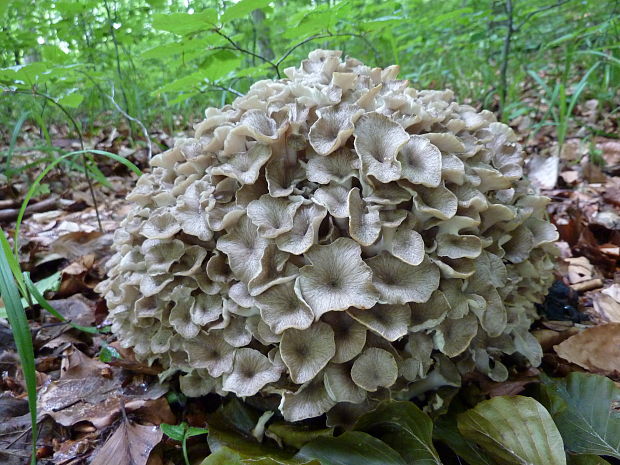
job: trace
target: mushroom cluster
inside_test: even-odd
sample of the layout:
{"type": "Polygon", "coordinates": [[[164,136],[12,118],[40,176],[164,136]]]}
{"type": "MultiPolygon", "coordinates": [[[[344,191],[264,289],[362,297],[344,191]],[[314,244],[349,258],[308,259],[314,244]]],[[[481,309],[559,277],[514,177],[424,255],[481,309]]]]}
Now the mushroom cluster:
{"type": "Polygon", "coordinates": [[[163,365],[166,374],[180,372],[180,388],[189,396],[232,393],[238,396],[279,396],[279,409],[287,420],[295,421],[327,413],[335,419],[343,406],[366,406],[385,395],[409,397],[443,385],[458,385],[462,374],[477,370],[498,381],[507,378],[504,354],[515,354],[537,366],[542,351],[528,329],[536,314],[533,303],[541,301],[551,281],[556,230],[545,218],[546,198],[535,194],[522,175],[523,152],[510,127],[497,122],[492,113],[454,102],[452,91],[416,90],[396,78],[399,67],[371,68],[336,51],[315,50],[298,68],[286,69],[287,79],[259,81],[229,106],[206,109],[206,119],[196,126],[194,138],[178,140],[174,148],[153,158],[151,172],[142,176],[128,199],[136,205],[115,233],[115,254],[109,264],[109,278],[97,289],[106,295],[114,334],[142,360],[163,365]]]}

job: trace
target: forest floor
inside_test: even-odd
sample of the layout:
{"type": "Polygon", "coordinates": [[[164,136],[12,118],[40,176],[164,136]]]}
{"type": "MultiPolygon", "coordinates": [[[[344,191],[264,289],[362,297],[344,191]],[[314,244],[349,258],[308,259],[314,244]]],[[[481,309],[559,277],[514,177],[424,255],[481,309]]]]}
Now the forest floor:
{"type": "MultiPolygon", "coordinates": [[[[617,118],[593,100],[577,107],[567,140],[559,148],[553,125],[531,132],[536,118],[523,117],[511,122],[525,148],[530,179],[550,199],[549,214],[560,233],[557,279],[541,311],[542,318],[533,329],[545,352],[542,368],[512,374],[508,381],[497,384],[481,377],[469,380],[490,396],[518,393],[535,380],[540,369],[554,376],[584,370],[620,380],[620,144],[617,118]]],[[[134,465],[182,463],[180,442],[167,438],[151,425],[187,423],[191,426],[204,427],[207,413],[219,402],[213,399],[187,400],[157,382],[157,369],[135,361],[130,351],[118,347],[109,333],[87,334],[60,322],[35,305],[28,310],[36,357],[40,429],[38,454],[40,462],[61,465],[91,463],[100,464],[128,464],[129,445],[147,452],[133,456],[134,465]]],[[[84,326],[105,327],[106,305],[93,288],[104,278],[104,264],[110,253],[112,234],[131,207],[124,199],[137,178],[112,160],[98,159],[98,166],[106,177],[109,186],[95,185],[100,227],[84,174],[53,171],[44,179],[45,191],[33,199],[20,231],[21,262],[55,309],[71,322],[84,326]]],[[[31,439],[25,390],[13,339],[6,320],[0,319],[0,462],[7,465],[28,463],[31,439]]],[[[146,150],[131,143],[126,124],[114,129],[102,125],[84,141],[87,147],[120,154],[145,168],[146,150]]],[[[17,176],[0,188],[0,222],[9,236],[14,233],[16,212],[36,173],[37,168],[17,176]]],[[[12,163],[17,166],[46,155],[35,148],[42,141],[35,127],[25,127],[12,163]]],[[[81,146],[66,126],[50,126],[53,145],[75,151],[81,146]]],[[[207,443],[199,437],[190,441],[190,457],[199,458],[208,455],[207,443]]],[[[172,145],[174,137],[160,132],[151,133],[156,151],[172,145]]]]}

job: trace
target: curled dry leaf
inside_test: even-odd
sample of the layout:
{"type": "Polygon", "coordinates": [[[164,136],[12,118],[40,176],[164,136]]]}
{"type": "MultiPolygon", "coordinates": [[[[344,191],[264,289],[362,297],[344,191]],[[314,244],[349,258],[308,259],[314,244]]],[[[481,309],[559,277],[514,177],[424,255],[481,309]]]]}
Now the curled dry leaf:
{"type": "Polygon", "coordinates": [[[620,372],[620,323],[610,323],[589,328],[567,339],[558,345],[554,346],[556,353],[565,360],[580,366],[592,372],[607,375],[616,374],[620,372]]]}
{"type": "Polygon", "coordinates": [[[616,283],[594,295],[593,300],[593,306],[598,316],[604,321],[614,323],[620,323],[620,284],[616,283]]]}
{"type": "Polygon", "coordinates": [[[152,450],[161,440],[163,434],[159,427],[139,425],[128,421],[123,421],[113,435],[109,438],[96,455],[90,465],[146,465],[147,461],[152,450]]]}

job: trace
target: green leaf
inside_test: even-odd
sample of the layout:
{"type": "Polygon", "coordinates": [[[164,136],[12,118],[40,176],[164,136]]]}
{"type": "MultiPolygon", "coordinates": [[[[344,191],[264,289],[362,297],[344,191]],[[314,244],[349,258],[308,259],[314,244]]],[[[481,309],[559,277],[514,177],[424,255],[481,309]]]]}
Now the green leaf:
{"type": "Polygon", "coordinates": [[[297,460],[287,460],[277,459],[269,456],[253,457],[244,455],[228,447],[222,447],[209,455],[200,465],[322,465],[313,459],[311,462],[301,462],[297,460]]]}
{"type": "Polygon", "coordinates": [[[17,139],[24,123],[30,114],[30,111],[24,111],[20,116],[13,130],[9,144],[8,152],[6,155],[5,167],[5,171],[9,169],[13,155],[17,139]]]}
{"type": "Polygon", "coordinates": [[[209,430],[205,428],[193,427],[188,427],[185,436],[187,438],[189,438],[201,435],[208,434],[209,430]]]}
{"type": "Polygon", "coordinates": [[[386,402],[380,405],[377,409],[362,416],[355,425],[355,429],[366,432],[380,439],[397,451],[410,464],[442,464],[439,456],[432,443],[432,420],[413,403],[404,401],[386,402]]]}
{"type": "Polygon", "coordinates": [[[393,449],[384,442],[364,432],[354,431],[345,433],[338,437],[320,437],[305,445],[295,457],[308,460],[315,459],[319,460],[322,465],[407,465],[404,459],[393,449]]]}
{"type": "Polygon", "coordinates": [[[115,359],[119,359],[122,358],[120,354],[115,348],[110,346],[106,344],[105,343],[101,350],[99,356],[100,361],[105,362],[110,362],[115,359]]]}
{"type": "Polygon", "coordinates": [[[598,375],[574,372],[562,379],[555,379],[542,375],[543,398],[541,400],[549,410],[559,429],[568,450],[574,453],[581,454],[607,455],[620,458],[620,412],[617,408],[620,402],[620,390],[611,379],[598,375]]]}
{"type": "Polygon", "coordinates": [[[74,108],[78,107],[83,100],[85,96],[76,92],[71,92],[56,100],[56,102],[63,106],[67,107],[74,108]]]}
{"type": "Polygon", "coordinates": [[[495,465],[495,461],[488,456],[482,449],[473,442],[465,439],[458,430],[456,416],[453,414],[448,414],[440,417],[434,424],[434,437],[445,444],[460,457],[466,461],[470,465],[495,465]]]}
{"type": "Polygon", "coordinates": [[[162,432],[172,439],[178,441],[182,441],[185,436],[185,432],[187,428],[187,423],[184,422],[178,425],[174,425],[163,423],[160,425],[162,432]]]}
{"type": "Polygon", "coordinates": [[[333,436],[334,428],[310,429],[304,425],[299,425],[283,422],[271,423],[267,429],[267,430],[280,438],[283,442],[283,443],[299,449],[300,448],[307,443],[319,437],[329,437],[333,436]]]}
{"type": "Polygon", "coordinates": [[[184,35],[213,29],[217,24],[217,11],[212,8],[208,8],[198,13],[193,14],[185,13],[157,14],[153,15],[153,21],[152,26],[156,29],[171,32],[180,35],[184,35]]]}
{"type": "Polygon", "coordinates": [[[567,454],[567,459],[568,465],[610,465],[610,463],[602,458],[598,456],[594,455],[579,455],[567,454]]]}
{"type": "Polygon", "coordinates": [[[562,438],[549,413],[542,405],[532,398],[520,396],[500,396],[480,403],[474,408],[463,413],[458,416],[458,428],[464,437],[477,443],[488,453],[495,458],[497,464],[508,465],[566,465],[566,460],[562,438]]]}
{"type": "MultiPolygon", "coordinates": [[[[36,464],[36,455],[37,449],[36,445],[37,431],[37,403],[36,380],[35,362],[33,344],[29,326],[25,311],[21,303],[18,290],[4,248],[0,256],[0,295],[5,303],[8,319],[19,356],[25,381],[31,418],[32,438],[33,438],[31,464],[36,464]]],[[[3,229],[0,229],[0,235],[7,240],[3,229]]]]}
{"type": "Polygon", "coordinates": [[[221,22],[224,23],[246,16],[254,10],[258,9],[262,9],[268,6],[271,0],[242,0],[237,3],[232,5],[225,10],[221,18],[221,22]]]}

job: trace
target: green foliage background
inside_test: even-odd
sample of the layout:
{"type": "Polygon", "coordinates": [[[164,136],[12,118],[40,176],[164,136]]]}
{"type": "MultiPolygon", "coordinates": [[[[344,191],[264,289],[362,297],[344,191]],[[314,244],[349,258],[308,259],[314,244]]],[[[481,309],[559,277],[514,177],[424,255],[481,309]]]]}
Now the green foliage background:
{"type": "Polygon", "coordinates": [[[258,79],[275,77],[289,66],[294,66],[313,48],[337,48],[371,65],[384,67],[391,64],[401,65],[401,76],[419,88],[453,88],[459,97],[491,109],[498,109],[504,99],[504,121],[532,110],[521,98],[525,89],[532,86],[551,93],[557,81],[565,83],[564,94],[571,94],[570,84],[581,80],[592,67],[580,98],[612,99],[620,80],[619,0],[403,0],[399,1],[337,0],[0,0],[0,112],[5,140],[25,110],[31,110],[30,120],[66,121],[66,115],[47,98],[32,99],[33,88],[68,109],[85,131],[96,121],[117,121],[122,118],[121,110],[151,128],[160,127],[171,132],[177,122],[183,126],[200,118],[205,107],[229,102],[258,79]],[[505,48],[511,18],[512,26],[508,52],[505,48]],[[506,83],[502,83],[502,64],[506,64],[506,83]]]}

